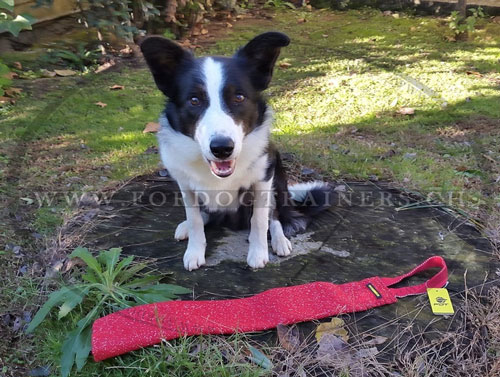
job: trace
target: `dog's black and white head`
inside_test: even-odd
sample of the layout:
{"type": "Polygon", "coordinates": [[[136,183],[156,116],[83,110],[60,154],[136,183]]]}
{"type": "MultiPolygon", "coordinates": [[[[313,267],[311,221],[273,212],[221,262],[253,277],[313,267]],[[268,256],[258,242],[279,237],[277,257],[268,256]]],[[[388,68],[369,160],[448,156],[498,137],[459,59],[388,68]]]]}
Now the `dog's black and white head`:
{"type": "Polygon", "coordinates": [[[161,37],[149,37],[142,42],[141,49],[158,87],[170,100],[167,105],[166,114],[169,124],[174,130],[192,138],[199,144],[202,154],[213,174],[220,178],[229,177],[234,171],[245,137],[262,124],[266,108],[261,92],[267,88],[271,80],[274,66],[280,52],[280,48],[288,45],[290,41],[286,35],[276,32],[268,32],[254,38],[231,58],[221,57],[213,57],[195,58],[191,53],[172,41],[161,37]]]}

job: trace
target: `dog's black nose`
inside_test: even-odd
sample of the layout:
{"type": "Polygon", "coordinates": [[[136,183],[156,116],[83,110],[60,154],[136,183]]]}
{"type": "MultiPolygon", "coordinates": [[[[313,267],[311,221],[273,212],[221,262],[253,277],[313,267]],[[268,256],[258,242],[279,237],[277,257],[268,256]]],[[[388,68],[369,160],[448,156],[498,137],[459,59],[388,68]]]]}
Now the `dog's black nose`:
{"type": "Polygon", "coordinates": [[[227,137],[215,137],[210,143],[210,149],[213,155],[217,158],[221,159],[225,159],[229,157],[232,153],[234,149],[234,143],[232,139],[227,137]]]}

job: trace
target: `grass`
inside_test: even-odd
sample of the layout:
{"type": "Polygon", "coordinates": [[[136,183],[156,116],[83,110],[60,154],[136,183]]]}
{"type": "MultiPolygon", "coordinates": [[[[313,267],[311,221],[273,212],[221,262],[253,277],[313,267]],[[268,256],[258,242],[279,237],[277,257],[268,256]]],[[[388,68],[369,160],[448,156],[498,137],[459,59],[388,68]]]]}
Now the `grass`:
{"type": "MultiPolygon", "coordinates": [[[[276,112],[274,139],[281,149],[296,154],[299,160],[334,179],[371,179],[388,180],[405,189],[421,192],[424,196],[452,197],[450,204],[486,222],[492,218],[500,200],[497,180],[500,175],[500,24],[483,22],[468,42],[449,43],[444,37],[451,32],[441,18],[402,16],[397,20],[373,10],[340,12],[322,11],[309,12],[280,10],[272,20],[247,20],[236,23],[228,35],[200,53],[231,54],[256,33],[271,29],[285,31],[292,39],[291,45],[283,50],[268,96],[276,112]],[[397,112],[403,107],[413,107],[415,115],[402,115],[397,112]],[[289,68],[280,68],[282,62],[290,63],[289,68]]],[[[0,268],[3,297],[0,301],[0,312],[18,314],[33,309],[43,264],[36,252],[49,244],[56,228],[72,211],[59,194],[64,192],[99,191],[135,176],[159,169],[158,156],[144,152],[156,143],[154,135],[142,133],[145,123],[156,120],[165,102],[146,69],[124,68],[121,72],[23,82],[25,93],[15,106],[0,109],[0,194],[5,209],[0,219],[0,235],[8,247],[0,256],[0,268]],[[55,200],[38,207],[37,194],[55,193],[55,200]],[[11,250],[14,244],[22,247],[22,259],[11,250]],[[31,266],[23,276],[17,272],[24,264],[31,266]],[[113,91],[108,88],[115,84],[124,85],[124,90],[113,91]],[[106,103],[105,107],[96,106],[96,102],[106,103]]],[[[240,338],[227,340],[239,354],[228,364],[218,339],[206,341],[200,360],[190,354],[199,340],[182,340],[135,353],[104,364],[89,364],[81,376],[102,375],[115,376],[135,375],[139,372],[202,375],[210,366],[220,375],[260,375],[264,371],[246,362],[240,338]]],[[[56,366],[62,330],[70,327],[70,321],[66,324],[54,322],[47,330],[43,354],[35,357],[40,348],[32,340],[11,336],[20,351],[6,359],[0,356],[0,363],[14,366],[4,375],[15,375],[13,371],[26,369],[42,360],[56,366]]],[[[497,222],[489,228],[499,230],[497,222]]]]}

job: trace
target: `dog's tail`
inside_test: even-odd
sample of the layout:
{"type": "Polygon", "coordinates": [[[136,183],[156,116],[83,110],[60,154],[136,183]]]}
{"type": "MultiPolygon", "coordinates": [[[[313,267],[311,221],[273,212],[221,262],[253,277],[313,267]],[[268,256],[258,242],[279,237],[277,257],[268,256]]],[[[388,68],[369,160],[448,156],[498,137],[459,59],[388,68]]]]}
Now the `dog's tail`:
{"type": "Polygon", "coordinates": [[[333,193],[332,187],[328,183],[320,181],[311,182],[288,185],[288,189],[290,201],[289,205],[292,207],[289,211],[285,211],[284,216],[280,219],[284,230],[284,232],[288,237],[300,231],[304,231],[312,218],[332,205],[333,193]]]}

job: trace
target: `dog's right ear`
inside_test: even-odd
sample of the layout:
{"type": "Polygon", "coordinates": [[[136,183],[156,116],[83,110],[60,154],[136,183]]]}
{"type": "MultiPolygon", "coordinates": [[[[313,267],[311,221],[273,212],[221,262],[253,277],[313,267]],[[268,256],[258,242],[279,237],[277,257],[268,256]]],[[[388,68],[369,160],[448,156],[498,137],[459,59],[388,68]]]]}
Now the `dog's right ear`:
{"type": "Polygon", "coordinates": [[[179,67],[193,59],[193,55],[188,51],[184,49],[176,43],[166,38],[153,36],[145,39],[140,45],[141,50],[146,61],[151,71],[158,88],[168,97],[172,97],[174,83],[173,78],[179,67]]]}

